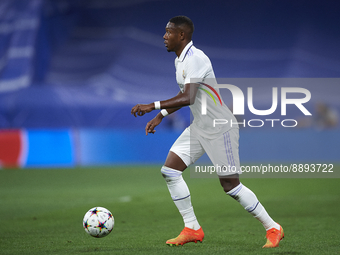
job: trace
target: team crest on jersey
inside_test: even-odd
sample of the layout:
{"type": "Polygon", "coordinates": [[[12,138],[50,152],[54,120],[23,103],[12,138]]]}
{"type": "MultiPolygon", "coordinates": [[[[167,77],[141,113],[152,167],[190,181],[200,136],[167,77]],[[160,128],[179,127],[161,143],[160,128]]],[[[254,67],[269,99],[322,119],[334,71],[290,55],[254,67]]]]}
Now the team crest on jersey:
{"type": "Polygon", "coordinates": [[[183,69],[183,73],[182,76],[184,80],[186,77],[184,70],[183,69]]]}

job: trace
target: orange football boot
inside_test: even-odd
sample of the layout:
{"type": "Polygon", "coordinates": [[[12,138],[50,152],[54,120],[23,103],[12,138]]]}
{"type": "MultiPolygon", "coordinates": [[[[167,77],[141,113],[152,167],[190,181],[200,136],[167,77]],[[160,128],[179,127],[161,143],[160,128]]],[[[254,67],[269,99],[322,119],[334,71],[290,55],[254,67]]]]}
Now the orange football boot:
{"type": "Polygon", "coordinates": [[[175,238],[167,240],[166,243],[166,244],[170,246],[175,246],[182,245],[189,242],[193,242],[197,243],[197,241],[202,242],[204,237],[204,233],[201,226],[199,230],[195,230],[185,227],[180,234],[180,235],[175,238]]]}
{"type": "Polygon", "coordinates": [[[272,248],[277,247],[279,246],[279,242],[284,238],[284,232],[281,226],[280,225],[280,230],[278,230],[274,228],[272,228],[268,230],[266,235],[267,241],[265,245],[261,248],[272,248]]]}

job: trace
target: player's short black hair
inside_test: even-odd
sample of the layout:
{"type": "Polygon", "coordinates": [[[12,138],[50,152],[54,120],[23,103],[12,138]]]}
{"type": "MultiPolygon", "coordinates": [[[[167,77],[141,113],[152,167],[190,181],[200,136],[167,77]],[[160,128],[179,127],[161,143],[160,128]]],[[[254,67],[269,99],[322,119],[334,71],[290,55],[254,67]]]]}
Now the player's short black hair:
{"type": "Polygon", "coordinates": [[[185,25],[189,28],[189,32],[191,36],[192,35],[194,31],[194,25],[191,19],[186,16],[180,15],[181,16],[176,16],[170,19],[169,22],[174,23],[176,26],[185,25]]]}

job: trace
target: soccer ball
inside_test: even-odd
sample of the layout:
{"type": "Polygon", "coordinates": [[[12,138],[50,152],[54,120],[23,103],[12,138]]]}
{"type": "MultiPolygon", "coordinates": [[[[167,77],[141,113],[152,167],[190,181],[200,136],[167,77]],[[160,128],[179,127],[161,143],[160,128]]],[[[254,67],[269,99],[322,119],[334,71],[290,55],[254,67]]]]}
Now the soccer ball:
{"type": "Polygon", "coordinates": [[[105,208],[101,207],[95,207],[86,212],[86,213],[83,219],[83,226],[86,232],[91,236],[99,238],[107,236],[112,230],[114,225],[114,218],[111,212],[105,208]]]}

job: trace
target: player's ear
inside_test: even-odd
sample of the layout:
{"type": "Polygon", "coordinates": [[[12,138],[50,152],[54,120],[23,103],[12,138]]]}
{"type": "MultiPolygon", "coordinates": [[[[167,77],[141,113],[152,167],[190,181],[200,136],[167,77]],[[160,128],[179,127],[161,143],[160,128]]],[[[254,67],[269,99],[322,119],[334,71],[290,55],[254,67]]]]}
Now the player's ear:
{"type": "Polygon", "coordinates": [[[182,42],[185,38],[185,33],[182,29],[182,32],[181,30],[179,34],[180,36],[180,40],[182,40],[182,42]]]}

